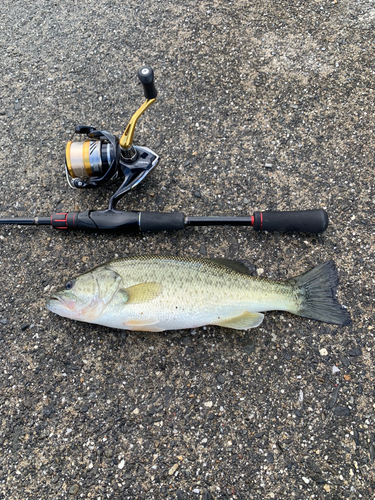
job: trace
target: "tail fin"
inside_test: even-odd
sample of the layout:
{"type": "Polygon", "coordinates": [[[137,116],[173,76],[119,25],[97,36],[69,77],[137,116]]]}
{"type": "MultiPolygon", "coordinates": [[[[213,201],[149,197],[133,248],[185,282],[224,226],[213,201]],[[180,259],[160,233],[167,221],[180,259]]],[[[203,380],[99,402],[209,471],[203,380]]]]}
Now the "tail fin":
{"type": "Polygon", "coordinates": [[[290,280],[295,283],[299,289],[301,300],[301,306],[296,313],[301,316],[322,321],[328,323],[337,324],[343,326],[351,325],[351,320],[349,312],[338,304],[334,294],[338,284],[338,275],[334,263],[330,261],[316,267],[304,274],[290,280]]]}

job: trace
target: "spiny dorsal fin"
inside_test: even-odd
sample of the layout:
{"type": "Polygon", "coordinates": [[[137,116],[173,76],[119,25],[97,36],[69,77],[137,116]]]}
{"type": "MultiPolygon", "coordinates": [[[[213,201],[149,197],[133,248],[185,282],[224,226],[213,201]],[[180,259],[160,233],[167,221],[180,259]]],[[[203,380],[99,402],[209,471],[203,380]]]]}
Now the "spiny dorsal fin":
{"type": "Polygon", "coordinates": [[[214,258],[216,259],[211,259],[215,262],[220,265],[231,269],[242,274],[251,275],[251,270],[243,263],[238,261],[234,261],[226,259],[218,258],[214,258]]]}

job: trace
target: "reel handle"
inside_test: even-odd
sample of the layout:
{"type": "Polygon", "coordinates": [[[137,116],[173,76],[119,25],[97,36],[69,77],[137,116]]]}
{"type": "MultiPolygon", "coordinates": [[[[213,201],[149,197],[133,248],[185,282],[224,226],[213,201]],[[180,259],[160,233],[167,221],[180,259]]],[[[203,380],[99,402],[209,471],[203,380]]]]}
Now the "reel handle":
{"type": "Polygon", "coordinates": [[[147,100],[154,99],[157,97],[157,91],[154,84],[154,73],[153,69],[149,66],[142,66],[138,71],[138,76],[143,86],[144,90],[144,95],[147,100]]]}

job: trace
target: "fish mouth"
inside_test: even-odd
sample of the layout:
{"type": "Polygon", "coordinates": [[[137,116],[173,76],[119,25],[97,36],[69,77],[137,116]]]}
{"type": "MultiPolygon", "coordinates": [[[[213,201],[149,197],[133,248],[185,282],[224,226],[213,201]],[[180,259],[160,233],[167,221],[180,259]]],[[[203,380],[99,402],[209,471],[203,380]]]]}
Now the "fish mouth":
{"type": "Polygon", "coordinates": [[[76,303],[77,302],[73,299],[56,295],[52,295],[46,304],[47,309],[53,311],[57,308],[62,308],[70,310],[74,310],[73,309],[76,303]]]}

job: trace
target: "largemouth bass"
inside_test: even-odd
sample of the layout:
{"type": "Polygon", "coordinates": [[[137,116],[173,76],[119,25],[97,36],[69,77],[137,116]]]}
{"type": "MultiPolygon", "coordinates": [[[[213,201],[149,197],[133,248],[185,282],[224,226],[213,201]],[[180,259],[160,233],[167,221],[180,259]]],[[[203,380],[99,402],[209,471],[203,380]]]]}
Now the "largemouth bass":
{"type": "Polygon", "coordinates": [[[220,259],[181,258],[172,256],[146,255],[114,260],[91,270],[69,281],[64,289],[54,294],[47,302],[47,309],[67,318],[120,329],[159,332],[167,330],[187,329],[209,325],[244,330],[259,326],[264,317],[263,312],[274,310],[287,311],[296,315],[338,325],[347,325],[351,323],[349,313],[339,305],[334,297],[334,291],[339,282],[333,262],[326,262],[297,277],[279,282],[250,276],[249,270],[241,263],[220,259]]]}

